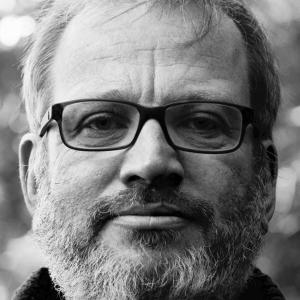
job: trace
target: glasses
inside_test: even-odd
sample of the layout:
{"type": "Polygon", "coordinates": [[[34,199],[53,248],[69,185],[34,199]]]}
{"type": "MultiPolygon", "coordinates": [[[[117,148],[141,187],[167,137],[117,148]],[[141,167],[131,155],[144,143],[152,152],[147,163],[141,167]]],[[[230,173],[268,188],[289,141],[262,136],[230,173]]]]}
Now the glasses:
{"type": "Polygon", "coordinates": [[[241,145],[245,132],[246,127],[253,122],[253,109],[229,103],[205,101],[178,102],[156,107],[148,107],[125,101],[82,99],[52,105],[42,119],[40,137],[44,136],[55,120],[58,124],[60,135],[63,142],[69,148],[82,151],[107,151],[123,149],[134,145],[146,121],[152,118],[159,123],[167,141],[174,149],[198,153],[226,153],[234,151],[241,145]]]}

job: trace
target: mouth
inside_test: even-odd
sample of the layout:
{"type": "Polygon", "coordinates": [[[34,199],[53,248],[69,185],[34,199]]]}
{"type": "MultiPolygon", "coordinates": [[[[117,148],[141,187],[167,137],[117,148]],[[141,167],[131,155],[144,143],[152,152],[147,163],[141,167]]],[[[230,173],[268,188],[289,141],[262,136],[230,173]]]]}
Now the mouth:
{"type": "Polygon", "coordinates": [[[148,230],[178,229],[183,227],[187,225],[189,221],[180,211],[177,207],[170,205],[163,204],[159,203],[154,203],[152,204],[142,205],[133,207],[127,210],[123,210],[116,216],[110,220],[111,224],[131,229],[148,230]]]}

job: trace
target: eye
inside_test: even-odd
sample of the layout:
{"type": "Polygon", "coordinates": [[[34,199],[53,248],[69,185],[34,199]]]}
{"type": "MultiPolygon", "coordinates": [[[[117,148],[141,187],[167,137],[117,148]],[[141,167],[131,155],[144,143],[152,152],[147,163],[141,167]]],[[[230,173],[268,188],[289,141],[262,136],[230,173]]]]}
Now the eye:
{"type": "Polygon", "coordinates": [[[99,134],[109,134],[113,132],[126,130],[129,126],[129,122],[130,122],[126,117],[110,112],[101,112],[85,118],[80,124],[79,126],[79,130],[82,134],[83,130],[85,132],[93,132],[99,134]]]}
{"type": "Polygon", "coordinates": [[[226,122],[222,121],[223,120],[219,117],[211,113],[202,112],[200,113],[196,113],[190,114],[186,116],[181,120],[179,128],[180,127],[186,130],[193,131],[197,133],[201,133],[218,132],[222,131],[223,132],[226,128],[226,122]]]}
{"type": "Polygon", "coordinates": [[[199,130],[214,130],[218,129],[220,125],[218,121],[210,117],[206,116],[196,116],[198,117],[193,117],[187,120],[186,119],[186,123],[187,127],[192,129],[199,130]]]}
{"type": "Polygon", "coordinates": [[[96,130],[107,130],[120,128],[125,126],[124,125],[121,121],[119,117],[118,119],[115,115],[107,113],[101,113],[103,114],[98,114],[93,116],[86,119],[82,126],[86,128],[90,128],[96,130]]]}

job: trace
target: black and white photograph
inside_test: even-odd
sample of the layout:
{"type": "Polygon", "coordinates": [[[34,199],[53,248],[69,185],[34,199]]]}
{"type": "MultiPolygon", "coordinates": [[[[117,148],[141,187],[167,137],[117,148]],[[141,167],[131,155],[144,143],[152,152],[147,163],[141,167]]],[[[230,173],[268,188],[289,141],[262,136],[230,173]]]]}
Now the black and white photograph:
{"type": "Polygon", "coordinates": [[[300,300],[300,0],[0,0],[0,300],[300,300]]]}

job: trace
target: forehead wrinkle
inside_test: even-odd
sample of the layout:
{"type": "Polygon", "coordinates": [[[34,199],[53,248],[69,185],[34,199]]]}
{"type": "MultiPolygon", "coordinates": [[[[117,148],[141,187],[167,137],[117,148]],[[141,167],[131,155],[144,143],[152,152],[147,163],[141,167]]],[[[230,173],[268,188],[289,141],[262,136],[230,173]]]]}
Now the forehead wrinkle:
{"type": "MultiPolygon", "coordinates": [[[[154,65],[165,66],[182,65],[180,64],[189,65],[195,67],[195,65],[184,59],[185,55],[185,51],[187,51],[192,48],[194,48],[196,54],[201,46],[195,44],[199,41],[194,40],[184,43],[180,43],[176,44],[176,47],[159,46],[155,46],[150,48],[146,47],[134,47],[130,50],[126,52],[124,51],[120,51],[120,54],[107,55],[101,54],[91,59],[91,61],[104,60],[112,61],[116,61],[124,59],[132,59],[129,64],[136,65],[154,65]],[[137,59],[140,53],[144,53],[150,56],[154,55],[154,52],[157,57],[161,52],[165,58],[169,58],[174,59],[174,62],[169,62],[166,60],[159,59],[155,60],[144,60],[143,57],[141,62],[137,59]]],[[[198,57],[217,60],[220,58],[216,55],[205,53],[205,56],[202,52],[198,57]]],[[[123,43],[118,43],[115,45],[119,45],[123,43]]],[[[236,53],[239,53],[238,48],[236,53]]]]}

